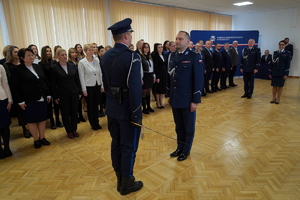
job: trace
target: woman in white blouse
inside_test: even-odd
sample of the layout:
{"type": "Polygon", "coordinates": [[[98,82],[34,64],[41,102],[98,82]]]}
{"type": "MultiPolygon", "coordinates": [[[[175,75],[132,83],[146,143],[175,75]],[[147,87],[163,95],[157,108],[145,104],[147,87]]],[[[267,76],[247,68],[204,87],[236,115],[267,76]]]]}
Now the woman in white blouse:
{"type": "Polygon", "coordinates": [[[12,153],[9,146],[10,134],[9,126],[11,123],[9,112],[12,104],[12,97],[6,74],[4,67],[1,64],[0,67],[0,116],[0,136],[2,137],[4,145],[4,150],[0,144],[0,159],[3,159],[7,157],[11,157],[12,153]]]}
{"type": "Polygon", "coordinates": [[[86,57],[79,61],[78,68],[80,81],[83,94],[86,98],[87,104],[87,110],[88,114],[89,122],[93,130],[103,129],[102,128],[99,123],[98,114],[98,107],[100,95],[100,93],[104,91],[103,86],[102,78],[102,74],[99,62],[99,60],[93,58],[94,52],[93,45],[91,44],[85,44],[84,47],[84,51],[86,55],[86,57]]]}

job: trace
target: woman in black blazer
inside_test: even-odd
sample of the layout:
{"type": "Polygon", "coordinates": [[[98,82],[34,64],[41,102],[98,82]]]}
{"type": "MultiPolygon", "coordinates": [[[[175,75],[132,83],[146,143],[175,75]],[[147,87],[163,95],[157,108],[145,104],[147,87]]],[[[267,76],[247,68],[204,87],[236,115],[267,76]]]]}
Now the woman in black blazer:
{"type": "MultiPolygon", "coordinates": [[[[42,47],[41,52],[41,60],[39,63],[42,67],[46,76],[48,83],[50,83],[50,70],[53,63],[52,56],[52,51],[49,45],[46,46],[42,47]]],[[[59,118],[59,105],[53,102],[53,98],[48,104],[47,107],[47,118],[50,119],[50,125],[51,129],[56,129],[56,127],[63,127],[63,126],[59,118]],[[55,119],[55,121],[53,115],[53,111],[54,109],[55,119]],[[52,108],[53,106],[53,110],[52,108]]]]}
{"type": "Polygon", "coordinates": [[[150,105],[150,96],[153,85],[155,82],[155,75],[154,70],[153,61],[150,54],[150,45],[147,43],[143,43],[142,48],[141,61],[143,69],[143,83],[144,83],[142,87],[142,99],[143,113],[145,114],[149,114],[150,112],[154,112],[150,105]]]}
{"type": "Polygon", "coordinates": [[[12,69],[12,90],[14,98],[15,103],[18,103],[22,110],[22,116],[24,120],[27,124],[28,128],[34,139],[34,144],[35,148],[40,148],[42,144],[45,145],[51,145],[45,138],[45,128],[47,116],[47,102],[50,102],[51,98],[46,77],[43,70],[41,66],[33,63],[34,59],[34,54],[32,50],[27,48],[19,49],[18,55],[20,59],[20,65],[12,69]]]}
{"type": "MultiPolygon", "coordinates": [[[[74,64],[75,65],[77,70],[78,70],[78,63],[79,61],[77,56],[77,52],[75,48],[69,48],[68,53],[68,63],[74,64]]],[[[86,121],[83,116],[82,109],[82,96],[83,98],[82,94],[80,100],[79,98],[78,111],[78,123],[82,122],[86,122],[86,121]]]]}
{"type": "Polygon", "coordinates": [[[165,93],[166,95],[167,67],[167,58],[163,53],[163,49],[162,44],[158,43],[155,43],[154,48],[154,50],[151,55],[153,60],[154,65],[154,69],[156,77],[156,82],[153,87],[154,87],[155,94],[158,108],[164,108],[163,101],[165,93]]]}
{"type": "Polygon", "coordinates": [[[63,122],[68,138],[72,139],[75,137],[79,137],[79,134],[77,133],[78,113],[78,107],[79,99],[81,96],[81,90],[79,78],[78,74],[78,70],[75,65],[67,62],[67,52],[63,49],[59,49],[56,53],[57,59],[58,57],[58,62],[51,66],[51,89],[54,101],[61,106],[60,107],[63,122]]]}

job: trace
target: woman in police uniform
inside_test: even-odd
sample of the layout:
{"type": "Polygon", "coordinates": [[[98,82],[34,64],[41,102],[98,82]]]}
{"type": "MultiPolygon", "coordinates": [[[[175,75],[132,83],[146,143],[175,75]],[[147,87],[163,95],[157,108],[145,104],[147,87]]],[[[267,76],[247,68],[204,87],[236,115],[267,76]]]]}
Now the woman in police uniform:
{"type": "Polygon", "coordinates": [[[274,52],[273,57],[273,65],[271,65],[269,78],[270,77],[272,79],[271,86],[273,86],[272,93],[273,96],[271,101],[269,102],[272,103],[278,104],[280,103],[280,99],[285,81],[289,73],[290,63],[291,59],[290,54],[290,52],[285,50],[284,49],[286,45],[284,41],[283,40],[279,42],[279,50],[274,52]]]}

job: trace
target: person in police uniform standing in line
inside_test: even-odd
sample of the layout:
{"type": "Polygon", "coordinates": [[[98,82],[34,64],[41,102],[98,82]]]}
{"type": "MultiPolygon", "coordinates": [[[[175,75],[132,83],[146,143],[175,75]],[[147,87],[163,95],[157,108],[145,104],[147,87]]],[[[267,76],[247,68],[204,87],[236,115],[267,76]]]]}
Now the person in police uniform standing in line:
{"type": "Polygon", "coordinates": [[[168,70],[170,77],[170,91],[169,104],[171,105],[175,124],[176,125],[177,141],[177,149],[169,155],[172,157],[178,157],[177,161],[183,161],[189,156],[194,136],[196,116],[196,110],[198,105],[201,101],[201,93],[204,81],[203,74],[203,62],[200,55],[188,48],[190,37],[188,33],[184,31],[180,31],[177,35],[176,42],[177,51],[170,54],[168,66],[168,70]]]}
{"type": "Polygon", "coordinates": [[[244,95],[240,97],[242,98],[246,98],[251,99],[252,97],[253,92],[254,88],[254,79],[255,75],[258,71],[258,67],[260,66],[261,53],[260,48],[254,46],[255,42],[255,40],[253,39],[249,39],[248,42],[248,47],[245,47],[242,51],[241,66],[240,70],[243,74],[244,86],[244,95]]]}
{"type": "Polygon", "coordinates": [[[205,71],[206,69],[205,76],[204,84],[205,86],[205,91],[204,95],[205,97],[206,93],[213,93],[209,88],[209,81],[214,70],[213,56],[213,52],[211,50],[212,45],[212,41],[211,40],[207,40],[205,43],[205,48],[203,48],[201,52],[202,54],[205,66],[205,71]]]}
{"type": "Polygon", "coordinates": [[[112,31],[115,46],[103,55],[102,64],[106,80],[105,87],[107,92],[106,111],[108,122],[108,128],[112,137],[111,150],[112,165],[116,173],[117,179],[117,190],[123,195],[139,190],[143,187],[143,183],[140,181],[135,181],[133,174],[133,170],[140,133],[140,128],[137,124],[142,124],[142,116],[141,103],[142,92],[141,69],[141,65],[140,58],[136,52],[131,51],[128,47],[131,43],[133,31],[130,26],[132,22],[130,17],[116,23],[107,29],[112,31]]]}
{"type": "Polygon", "coordinates": [[[283,40],[279,42],[279,50],[274,52],[272,61],[273,63],[269,69],[270,73],[269,77],[272,79],[271,86],[273,86],[272,93],[273,99],[269,102],[272,103],[278,104],[280,103],[280,99],[285,81],[289,74],[290,65],[291,61],[290,56],[291,58],[291,54],[289,51],[285,50],[285,45],[286,47],[285,40],[284,42],[283,40]]]}

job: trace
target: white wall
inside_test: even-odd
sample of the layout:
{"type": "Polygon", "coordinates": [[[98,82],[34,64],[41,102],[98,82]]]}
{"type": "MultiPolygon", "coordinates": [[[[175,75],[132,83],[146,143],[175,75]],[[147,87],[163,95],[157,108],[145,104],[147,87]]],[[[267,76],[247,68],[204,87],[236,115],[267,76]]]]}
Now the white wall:
{"type": "Polygon", "coordinates": [[[298,8],[292,8],[294,9],[289,9],[272,11],[259,13],[239,15],[233,16],[232,21],[232,30],[258,30],[260,35],[259,44],[263,55],[265,50],[269,48],[271,55],[276,50],[278,50],[278,42],[286,37],[290,38],[290,43],[294,45],[294,54],[291,64],[290,72],[289,76],[300,76],[300,58],[299,54],[300,40],[300,17],[299,13],[298,8]]]}

